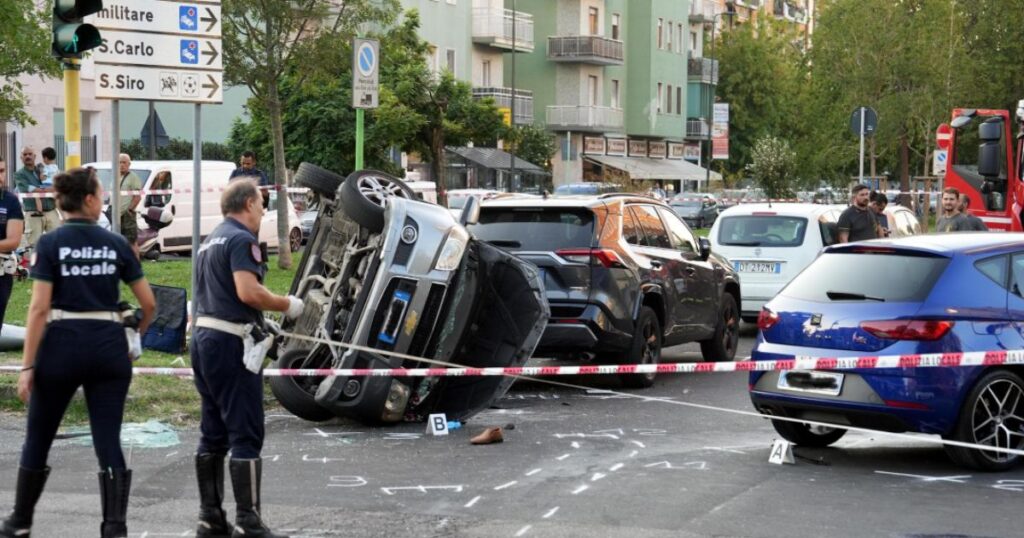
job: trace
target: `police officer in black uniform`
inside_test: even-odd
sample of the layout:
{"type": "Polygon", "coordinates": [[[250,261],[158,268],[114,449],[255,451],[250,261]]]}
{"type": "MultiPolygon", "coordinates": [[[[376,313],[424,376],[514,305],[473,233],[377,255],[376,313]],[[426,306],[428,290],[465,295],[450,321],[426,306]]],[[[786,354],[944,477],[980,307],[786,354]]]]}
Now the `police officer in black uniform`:
{"type": "Polygon", "coordinates": [[[201,397],[201,435],[195,461],[200,497],[198,537],[250,536],[274,538],[281,537],[265,526],[260,515],[261,453],[264,436],[262,357],[246,365],[245,339],[258,340],[251,330],[263,328],[263,310],[281,311],[291,319],[301,315],[303,303],[297,297],[274,295],[262,285],[266,269],[257,236],[264,211],[261,194],[253,181],[231,182],[221,197],[221,210],[226,219],[202,242],[196,262],[196,280],[194,292],[195,317],[191,349],[191,357],[196,387],[201,397]],[[235,528],[232,532],[221,506],[223,498],[224,459],[230,448],[229,468],[236,504],[235,528]]]}
{"type": "Polygon", "coordinates": [[[7,174],[6,169],[7,163],[0,157],[0,325],[3,324],[5,313],[12,290],[16,265],[15,258],[10,254],[20,247],[25,223],[21,204],[16,194],[8,189],[6,183],[7,174]]]}
{"type": "Polygon", "coordinates": [[[78,168],[55,176],[56,200],[66,219],[61,227],[40,237],[33,255],[30,274],[34,280],[28,316],[22,370],[18,382],[19,397],[29,405],[27,430],[18,473],[14,511],[0,529],[1,537],[28,537],[36,504],[51,469],[47,466],[48,453],[67,406],[79,387],[83,387],[88,409],[92,438],[98,460],[103,518],[100,535],[105,538],[126,537],[126,515],[131,477],[119,445],[124,406],[132,374],[132,359],[142,352],[136,338],[130,349],[119,303],[120,282],[128,283],[144,312],[138,328],[144,332],[153,317],[156,302],[136,257],[126,239],[95,225],[103,207],[102,189],[93,169],[78,168]]]}

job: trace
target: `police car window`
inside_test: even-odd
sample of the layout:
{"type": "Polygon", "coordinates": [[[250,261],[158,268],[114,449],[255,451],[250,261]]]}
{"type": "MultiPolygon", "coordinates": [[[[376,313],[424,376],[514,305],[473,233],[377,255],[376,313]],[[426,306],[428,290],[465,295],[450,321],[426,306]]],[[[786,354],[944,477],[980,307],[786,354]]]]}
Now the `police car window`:
{"type": "Polygon", "coordinates": [[[1019,296],[1024,296],[1024,253],[1019,253],[1012,256],[1010,266],[1010,285],[1009,290],[1019,296]]]}
{"type": "Polygon", "coordinates": [[[643,236],[639,224],[638,224],[631,208],[626,207],[623,216],[622,234],[627,243],[633,245],[641,245],[643,242],[643,236]]]}
{"type": "Polygon", "coordinates": [[[980,260],[974,263],[976,269],[1001,287],[1007,287],[1007,256],[1001,255],[980,260]]]}
{"type": "Polygon", "coordinates": [[[663,208],[658,208],[667,227],[673,247],[683,252],[697,252],[697,244],[692,232],[674,213],[663,208]]]}
{"type": "Polygon", "coordinates": [[[646,239],[645,246],[668,249],[673,249],[672,244],[664,224],[653,206],[641,205],[634,206],[636,216],[645,234],[646,239]]]}

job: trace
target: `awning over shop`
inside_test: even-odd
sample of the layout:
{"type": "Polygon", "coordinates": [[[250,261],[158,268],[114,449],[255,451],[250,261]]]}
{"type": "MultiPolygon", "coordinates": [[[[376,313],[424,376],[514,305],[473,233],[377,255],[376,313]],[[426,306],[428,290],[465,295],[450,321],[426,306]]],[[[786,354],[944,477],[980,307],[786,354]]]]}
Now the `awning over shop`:
{"type": "MultiPolygon", "coordinates": [[[[478,147],[448,147],[447,150],[488,169],[507,171],[511,170],[513,155],[496,148],[478,147]]],[[[514,161],[518,173],[547,175],[546,171],[541,167],[515,156],[514,161]]]]}
{"type": "MultiPolygon", "coordinates": [[[[633,158],[599,155],[585,155],[584,157],[600,165],[614,168],[629,174],[630,178],[636,180],[682,180],[703,182],[707,177],[707,169],[684,160],[642,158],[632,157],[633,158]]],[[[710,175],[710,180],[721,180],[721,175],[711,170],[710,175]]]]}

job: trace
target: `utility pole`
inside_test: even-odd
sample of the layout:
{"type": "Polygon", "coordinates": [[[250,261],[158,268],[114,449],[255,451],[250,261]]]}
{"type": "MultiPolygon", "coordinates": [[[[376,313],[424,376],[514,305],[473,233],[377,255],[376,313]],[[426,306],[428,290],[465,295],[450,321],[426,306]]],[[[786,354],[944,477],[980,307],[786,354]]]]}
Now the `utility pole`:
{"type": "MultiPolygon", "coordinates": [[[[710,77],[711,82],[710,87],[710,100],[707,110],[708,117],[707,124],[707,152],[705,160],[706,168],[706,175],[704,188],[708,190],[710,183],[710,170],[712,159],[712,133],[715,97],[718,70],[715,64],[714,52],[716,23],[717,19],[723,15],[731,17],[735,14],[734,6],[731,2],[727,2],[728,11],[714,14],[712,18],[711,39],[710,58],[711,62],[709,63],[711,72],[710,77]]],[[[699,184],[697,191],[701,191],[699,184]]]]}
{"type": "Polygon", "coordinates": [[[510,124],[513,134],[513,143],[510,149],[511,173],[510,181],[507,192],[511,192],[515,182],[516,170],[515,154],[517,147],[517,142],[516,138],[518,134],[516,127],[516,102],[517,98],[516,77],[517,36],[516,32],[517,28],[516,21],[517,17],[516,0],[512,0],[512,40],[511,89],[512,93],[511,102],[511,119],[510,124]]]}

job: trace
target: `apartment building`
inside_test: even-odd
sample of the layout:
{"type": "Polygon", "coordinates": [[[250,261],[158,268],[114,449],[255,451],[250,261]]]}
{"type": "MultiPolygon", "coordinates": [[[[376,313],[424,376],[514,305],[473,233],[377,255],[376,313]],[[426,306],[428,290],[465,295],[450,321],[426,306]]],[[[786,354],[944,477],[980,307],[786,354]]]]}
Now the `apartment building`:
{"type": "Polygon", "coordinates": [[[688,26],[689,1],[672,0],[519,0],[517,5],[533,14],[539,43],[535,50],[517,59],[522,86],[533,92],[535,121],[556,134],[560,149],[553,161],[553,177],[555,185],[582,181],[606,181],[620,184],[659,181],[678,190],[687,182],[704,181],[704,171],[683,160],[687,95],[687,49],[685,37],[688,26]]]}

